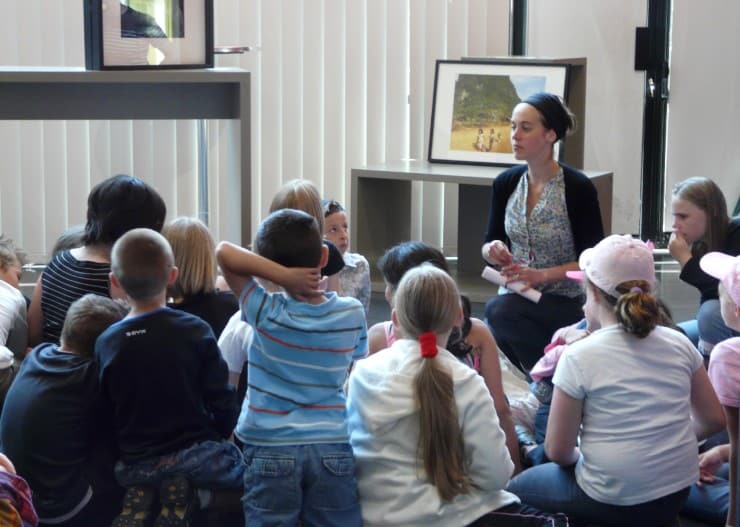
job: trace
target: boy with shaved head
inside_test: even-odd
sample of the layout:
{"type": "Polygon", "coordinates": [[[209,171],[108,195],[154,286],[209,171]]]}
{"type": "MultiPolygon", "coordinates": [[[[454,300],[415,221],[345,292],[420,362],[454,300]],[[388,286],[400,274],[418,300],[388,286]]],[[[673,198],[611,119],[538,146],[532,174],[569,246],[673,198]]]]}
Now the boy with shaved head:
{"type": "Polygon", "coordinates": [[[145,520],[156,512],[157,492],[161,509],[154,525],[188,525],[195,510],[208,506],[212,490],[241,491],[243,464],[240,450],[228,439],[235,425],[238,410],[233,391],[227,384],[228,371],[210,327],[200,319],[187,313],[166,307],[166,289],[178,276],[171,249],[164,237],[150,229],[134,229],[122,236],[112,248],[110,282],[125,292],[132,309],[127,317],[104,332],[97,341],[96,352],[102,394],[109,404],[121,458],[114,469],[120,485],[127,488],[122,512],[112,524],[116,527],[148,524],[145,520]]]}

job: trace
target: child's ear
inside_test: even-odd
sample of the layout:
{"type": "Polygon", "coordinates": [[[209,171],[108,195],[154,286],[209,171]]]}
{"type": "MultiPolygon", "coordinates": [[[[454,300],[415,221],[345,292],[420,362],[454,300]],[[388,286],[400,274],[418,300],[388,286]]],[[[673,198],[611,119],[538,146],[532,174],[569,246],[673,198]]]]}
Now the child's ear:
{"type": "Polygon", "coordinates": [[[329,249],[327,245],[323,243],[322,242],[321,253],[321,257],[319,265],[320,269],[321,268],[325,267],[328,261],[329,255],[329,249]]]}
{"type": "Polygon", "coordinates": [[[177,267],[173,266],[170,271],[167,283],[168,286],[174,285],[175,282],[177,278],[179,271],[177,267]]]}
{"type": "Polygon", "coordinates": [[[109,273],[109,279],[112,286],[118,289],[122,289],[119,282],[112,271],[110,272],[109,273]]]}
{"type": "Polygon", "coordinates": [[[396,310],[394,307],[391,312],[391,320],[394,327],[395,328],[399,327],[398,326],[398,323],[396,310]]]}

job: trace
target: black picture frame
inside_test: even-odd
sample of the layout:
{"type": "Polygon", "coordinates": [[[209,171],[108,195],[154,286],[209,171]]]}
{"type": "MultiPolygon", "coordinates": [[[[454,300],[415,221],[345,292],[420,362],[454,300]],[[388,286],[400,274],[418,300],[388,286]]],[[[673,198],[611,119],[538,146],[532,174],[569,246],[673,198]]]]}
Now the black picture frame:
{"type": "MultiPolygon", "coordinates": [[[[436,163],[493,166],[511,166],[522,162],[515,159],[510,145],[509,120],[513,107],[530,94],[539,91],[546,91],[557,95],[567,101],[570,67],[566,64],[544,64],[525,61],[465,60],[437,60],[436,65],[428,154],[428,162],[436,163]]],[[[560,144],[556,142],[554,155],[557,160],[560,156],[560,144]]]]}
{"type": "Polygon", "coordinates": [[[169,9],[178,16],[171,17],[177,21],[166,28],[172,33],[168,37],[154,17],[135,10],[120,0],[84,0],[85,64],[87,70],[122,70],[195,69],[212,68],[214,64],[213,23],[213,0],[149,0],[156,12],[161,13],[163,9],[169,9]]]}

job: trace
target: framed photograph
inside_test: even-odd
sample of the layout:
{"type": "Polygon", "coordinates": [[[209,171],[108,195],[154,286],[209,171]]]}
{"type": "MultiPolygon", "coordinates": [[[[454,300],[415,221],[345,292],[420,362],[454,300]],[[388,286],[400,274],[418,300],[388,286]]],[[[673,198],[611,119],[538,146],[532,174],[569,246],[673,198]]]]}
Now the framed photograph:
{"type": "MultiPolygon", "coordinates": [[[[433,162],[478,165],[512,165],[521,163],[514,158],[510,140],[510,117],[515,106],[531,94],[542,91],[553,93],[566,100],[569,68],[566,64],[549,65],[509,62],[487,62],[437,60],[436,67],[428,161],[433,162]]],[[[555,158],[559,159],[559,144],[556,144],[555,158]]]]}
{"type": "Polygon", "coordinates": [[[85,0],[85,52],[87,69],[162,69],[205,68],[213,67],[213,0],[85,0]]]}

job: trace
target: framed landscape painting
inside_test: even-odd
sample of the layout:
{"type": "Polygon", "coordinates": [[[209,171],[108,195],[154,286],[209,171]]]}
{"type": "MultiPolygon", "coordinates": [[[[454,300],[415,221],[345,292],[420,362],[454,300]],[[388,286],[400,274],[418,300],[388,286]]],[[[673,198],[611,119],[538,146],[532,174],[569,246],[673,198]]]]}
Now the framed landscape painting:
{"type": "MultiPolygon", "coordinates": [[[[533,93],[544,91],[552,93],[566,100],[569,70],[568,65],[546,65],[526,63],[458,61],[438,60],[436,64],[434,93],[428,158],[430,162],[482,165],[513,165],[519,163],[514,159],[510,139],[510,117],[514,106],[533,93]]],[[[559,159],[558,144],[556,144],[555,159],[559,159]]]]}

